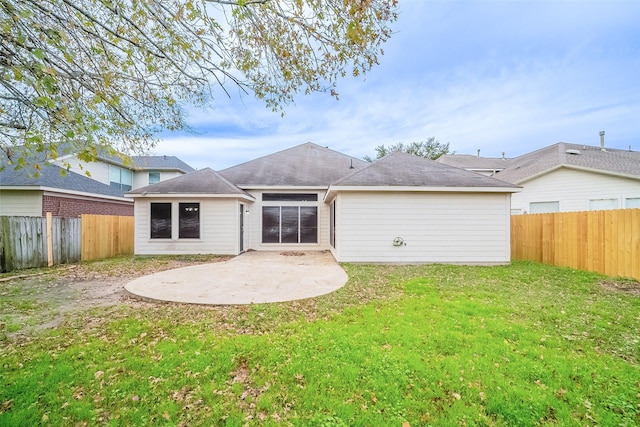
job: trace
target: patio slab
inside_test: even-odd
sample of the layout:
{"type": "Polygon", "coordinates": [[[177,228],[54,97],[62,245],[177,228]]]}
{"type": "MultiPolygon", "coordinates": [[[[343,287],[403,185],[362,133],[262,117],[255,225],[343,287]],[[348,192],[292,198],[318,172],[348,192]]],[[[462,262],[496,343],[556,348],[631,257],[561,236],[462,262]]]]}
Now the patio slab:
{"type": "Polygon", "coordinates": [[[337,263],[329,251],[286,252],[254,252],[244,253],[227,261],[180,268],[161,272],[141,277],[126,284],[124,289],[131,295],[145,300],[210,305],[231,305],[281,302],[311,298],[332,292],[344,286],[348,278],[346,273],[337,263]]]}

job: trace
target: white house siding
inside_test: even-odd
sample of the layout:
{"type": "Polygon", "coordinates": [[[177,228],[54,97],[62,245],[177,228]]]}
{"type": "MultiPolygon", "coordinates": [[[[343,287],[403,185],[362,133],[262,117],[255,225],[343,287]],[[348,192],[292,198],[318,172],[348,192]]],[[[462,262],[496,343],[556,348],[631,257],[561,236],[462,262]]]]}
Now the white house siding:
{"type": "Polygon", "coordinates": [[[160,181],[164,181],[184,174],[180,172],[176,171],[159,171],[149,170],[147,171],[137,171],[133,173],[132,189],[137,189],[149,185],[149,172],[160,172],[160,181]]]}
{"type": "Polygon", "coordinates": [[[627,198],[640,198],[640,180],[620,177],[566,168],[561,168],[521,184],[524,188],[521,192],[513,194],[511,203],[513,209],[519,213],[530,213],[530,202],[550,202],[559,201],[559,211],[563,212],[570,211],[585,211],[590,209],[590,205],[595,206],[599,203],[590,203],[591,200],[601,200],[614,199],[615,208],[625,208],[625,202],[627,198]]]}
{"type": "Polygon", "coordinates": [[[109,164],[99,160],[95,162],[88,162],[90,163],[80,161],[77,157],[73,156],[67,158],[62,161],[56,161],[52,163],[65,169],[69,164],[71,171],[88,177],[104,184],[108,185],[110,184],[109,173],[109,164]],[[86,175],[88,171],[89,175],[86,175]]]}
{"type": "Polygon", "coordinates": [[[254,197],[256,201],[248,206],[249,214],[245,215],[245,233],[248,243],[247,249],[251,249],[265,251],[293,251],[316,250],[329,250],[329,206],[322,201],[326,192],[325,190],[298,188],[294,190],[286,190],[275,188],[267,190],[254,190],[246,189],[246,191],[254,197]],[[312,244],[262,244],[262,193],[318,193],[318,205],[307,202],[271,202],[271,206],[278,203],[282,206],[318,206],[318,243],[312,244]]]}
{"type": "Polygon", "coordinates": [[[404,193],[382,192],[340,192],[336,199],[336,248],[331,251],[339,262],[424,263],[501,264],[510,262],[510,193],[431,193],[409,192],[404,193]],[[407,246],[394,246],[394,240],[397,236],[404,240],[407,246]]]}
{"type": "Polygon", "coordinates": [[[136,198],[134,211],[135,219],[135,245],[134,250],[136,254],[144,255],[167,254],[208,254],[235,255],[239,253],[239,201],[235,199],[221,198],[136,198]],[[168,203],[172,202],[172,239],[150,239],[150,203],[168,203]],[[200,203],[200,239],[178,239],[178,203],[200,203]]]}
{"type": "Polygon", "coordinates": [[[1,190],[0,193],[0,216],[42,216],[42,191],[1,190]]]}

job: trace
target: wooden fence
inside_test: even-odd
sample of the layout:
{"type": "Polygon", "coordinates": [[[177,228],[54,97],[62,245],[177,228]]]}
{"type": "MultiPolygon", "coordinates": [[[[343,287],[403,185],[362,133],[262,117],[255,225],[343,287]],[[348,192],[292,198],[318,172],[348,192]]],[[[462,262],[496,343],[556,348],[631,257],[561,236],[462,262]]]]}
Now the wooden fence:
{"type": "Polygon", "coordinates": [[[130,216],[85,215],[82,215],[82,229],[81,240],[82,254],[81,259],[84,261],[88,260],[106,258],[116,256],[133,254],[134,250],[134,217],[130,216]]]}
{"type": "Polygon", "coordinates": [[[37,217],[0,217],[0,272],[62,264],[116,256],[133,254],[134,239],[133,232],[134,217],[128,216],[82,215],[81,218],[37,217]]]}
{"type": "Polygon", "coordinates": [[[611,276],[631,277],[640,280],[640,208],[616,210],[519,215],[511,216],[511,254],[513,260],[531,260],[549,264],[596,272],[611,276]]]}
{"type": "Polygon", "coordinates": [[[0,217],[0,273],[14,270],[75,262],[80,260],[80,218],[63,218],[55,217],[48,220],[44,217],[6,217],[0,217]]]}

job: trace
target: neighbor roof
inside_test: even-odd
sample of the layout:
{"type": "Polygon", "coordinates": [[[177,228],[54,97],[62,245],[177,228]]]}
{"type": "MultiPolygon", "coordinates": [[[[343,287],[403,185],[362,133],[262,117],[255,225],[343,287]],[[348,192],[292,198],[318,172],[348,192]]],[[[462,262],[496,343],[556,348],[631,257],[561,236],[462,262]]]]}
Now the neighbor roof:
{"type": "Polygon", "coordinates": [[[221,175],[230,181],[243,188],[269,186],[326,186],[350,173],[355,169],[361,169],[370,163],[364,161],[309,142],[269,155],[234,166],[220,171],[221,175]]]}
{"type": "Polygon", "coordinates": [[[71,171],[67,171],[55,165],[48,164],[44,163],[39,172],[38,176],[35,176],[35,171],[31,168],[14,169],[13,165],[9,165],[5,162],[1,166],[5,166],[3,170],[0,170],[0,188],[5,187],[23,187],[26,189],[33,189],[34,186],[40,189],[50,188],[64,190],[87,193],[91,193],[97,196],[124,197],[124,191],[114,188],[90,178],[71,171]]]}
{"type": "Polygon", "coordinates": [[[607,148],[603,150],[599,147],[590,146],[560,142],[510,160],[507,168],[497,174],[496,178],[508,182],[518,184],[561,167],[565,167],[590,170],[609,174],[625,176],[633,178],[640,179],[640,152],[607,148]]]}
{"type": "Polygon", "coordinates": [[[128,192],[127,195],[154,195],[177,194],[199,194],[240,196],[247,197],[253,200],[253,197],[227,180],[218,173],[210,168],[206,168],[183,175],[154,184],[136,189],[128,192]]]}
{"type": "Polygon", "coordinates": [[[435,161],[444,164],[465,169],[478,170],[502,170],[507,166],[510,159],[502,158],[494,158],[480,157],[476,155],[458,154],[448,154],[440,157],[435,161]]]}
{"type": "Polygon", "coordinates": [[[185,174],[196,170],[175,156],[131,156],[132,161],[135,168],[141,170],[176,170],[185,173],[185,174]]]}

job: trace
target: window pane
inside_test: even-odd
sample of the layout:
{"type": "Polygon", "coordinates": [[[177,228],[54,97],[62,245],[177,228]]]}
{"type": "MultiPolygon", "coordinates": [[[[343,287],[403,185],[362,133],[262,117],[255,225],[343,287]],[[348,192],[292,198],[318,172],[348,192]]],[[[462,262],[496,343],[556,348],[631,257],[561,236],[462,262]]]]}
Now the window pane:
{"type": "Polygon", "coordinates": [[[559,201],[555,201],[551,202],[530,202],[530,214],[537,213],[544,213],[559,212],[559,201]]]}
{"type": "Polygon", "coordinates": [[[279,228],[280,224],[280,207],[262,207],[262,243],[279,243],[280,239],[280,232],[279,228]]]}
{"type": "Polygon", "coordinates": [[[152,239],[171,238],[171,203],[151,203],[151,227],[150,234],[152,239]]]}
{"type": "Polygon", "coordinates": [[[625,207],[628,208],[640,208],[640,198],[627,198],[625,204],[626,202],[625,207]]]}
{"type": "Polygon", "coordinates": [[[617,199],[592,199],[589,203],[589,210],[600,210],[617,209],[618,207],[617,199]]]}
{"type": "Polygon", "coordinates": [[[298,243],[299,219],[299,207],[282,207],[281,215],[281,243],[298,243]]]}
{"type": "Polygon", "coordinates": [[[262,193],[262,201],[317,201],[319,196],[315,193],[262,193]]]}
{"type": "Polygon", "coordinates": [[[317,243],[317,207],[300,207],[300,243],[317,243]]]}
{"type": "Polygon", "coordinates": [[[149,177],[148,175],[149,180],[149,184],[154,184],[160,182],[160,172],[149,172],[149,177]]]}
{"type": "Polygon", "coordinates": [[[179,239],[188,238],[193,238],[197,239],[200,238],[200,220],[199,203],[179,203],[179,239]]]}

